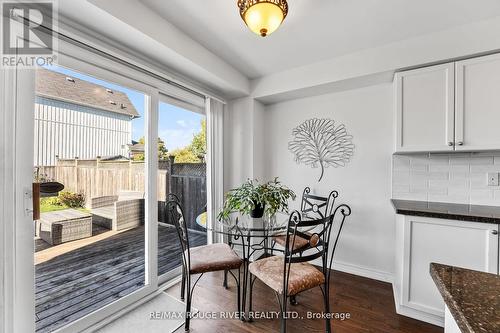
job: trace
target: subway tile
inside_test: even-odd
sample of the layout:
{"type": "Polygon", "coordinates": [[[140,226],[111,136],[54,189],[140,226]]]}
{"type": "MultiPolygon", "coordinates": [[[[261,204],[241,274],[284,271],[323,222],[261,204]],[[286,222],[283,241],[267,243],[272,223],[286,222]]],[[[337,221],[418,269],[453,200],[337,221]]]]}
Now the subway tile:
{"type": "Polygon", "coordinates": [[[421,193],[427,191],[428,185],[428,180],[426,179],[418,179],[412,178],[410,181],[410,192],[413,193],[421,193]]]}
{"type": "Polygon", "coordinates": [[[394,199],[407,200],[426,201],[427,201],[427,194],[425,193],[396,193],[392,195],[394,199]]]}
{"type": "Polygon", "coordinates": [[[484,177],[476,178],[471,178],[470,181],[470,185],[471,189],[484,189],[488,187],[487,184],[487,178],[485,174],[484,177]]]}
{"type": "Polygon", "coordinates": [[[448,164],[430,164],[429,167],[429,171],[432,172],[439,172],[443,171],[446,172],[450,171],[450,165],[448,164]]]}
{"type": "Polygon", "coordinates": [[[458,172],[452,171],[449,173],[450,179],[450,180],[461,179],[468,179],[470,174],[467,172],[458,172]]]}
{"type": "Polygon", "coordinates": [[[493,190],[487,189],[472,189],[470,192],[470,197],[471,203],[477,203],[478,201],[485,200],[489,200],[493,199],[493,190]]]}
{"type": "Polygon", "coordinates": [[[447,195],[448,193],[448,188],[446,187],[441,188],[435,187],[433,188],[429,188],[428,191],[428,195],[447,195]]]}
{"type": "Polygon", "coordinates": [[[449,161],[450,155],[435,155],[431,154],[429,159],[429,163],[431,164],[438,165],[445,165],[449,164],[449,161]]]}
{"type": "Polygon", "coordinates": [[[429,180],[444,180],[449,179],[449,172],[429,172],[428,177],[429,180]]]}
{"type": "Polygon", "coordinates": [[[445,195],[433,194],[429,194],[428,197],[428,201],[438,202],[451,203],[468,203],[470,198],[466,195],[445,195]]]}
{"type": "Polygon", "coordinates": [[[451,178],[448,183],[449,188],[454,189],[468,189],[469,187],[469,180],[467,179],[455,179],[451,180],[451,178]]]}
{"type": "Polygon", "coordinates": [[[396,170],[405,170],[409,169],[410,165],[410,158],[407,156],[398,155],[394,155],[393,158],[393,169],[396,170]]]}
{"type": "Polygon", "coordinates": [[[481,173],[494,172],[500,172],[500,165],[496,164],[498,165],[490,164],[492,165],[471,165],[470,168],[470,172],[473,173],[481,173]]]}
{"type": "Polygon", "coordinates": [[[471,166],[478,165],[492,165],[494,161],[494,157],[493,156],[490,156],[486,157],[478,157],[470,158],[470,164],[471,166]]]}
{"type": "Polygon", "coordinates": [[[494,159],[494,164],[500,164],[500,156],[495,156],[494,159]]]}
{"type": "Polygon", "coordinates": [[[491,198],[489,199],[477,199],[472,200],[471,198],[470,204],[473,205],[478,205],[497,206],[499,205],[498,200],[499,199],[491,198]]]}
{"type": "Polygon", "coordinates": [[[470,170],[470,166],[468,165],[450,165],[450,172],[467,172],[467,174],[470,170]]]}
{"type": "Polygon", "coordinates": [[[425,164],[411,164],[410,166],[410,170],[412,171],[416,171],[427,172],[429,167],[429,165],[425,164]]]}
{"type": "Polygon", "coordinates": [[[412,166],[421,165],[427,165],[429,164],[429,160],[428,156],[414,156],[410,159],[410,163],[412,166]]]}
{"type": "Polygon", "coordinates": [[[429,188],[448,188],[449,185],[449,181],[447,180],[429,180],[429,188]]]}
{"type": "Polygon", "coordinates": [[[485,157],[500,156],[500,151],[487,151],[485,152],[473,152],[469,154],[471,154],[471,158],[480,157],[485,157]]]}
{"type": "Polygon", "coordinates": [[[392,189],[393,193],[409,193],[410,191],[410,185],[398,184],[393,184],[393,185],[392,189]]]}
{"type": "Polygon", "coordinates": [[[470,165],[470,158],[467,156],[452,156],[454,157],[450,157],[450,164],[453,165],[470,165]]]}
{"type": "Polygon", "coordinates": [[[403,171],[399,171],[397,170],[393,172],[393,182],[397,184],[409,184],[410,180],[410,172],[409,170],[403,171]]]}
{"type": "Polygon", "coordinates": [[[411,181],[427,180],[428,178],[428,174],[430,174],[426,171],[412,170],[411,169],[410,174],[411,181]]]}

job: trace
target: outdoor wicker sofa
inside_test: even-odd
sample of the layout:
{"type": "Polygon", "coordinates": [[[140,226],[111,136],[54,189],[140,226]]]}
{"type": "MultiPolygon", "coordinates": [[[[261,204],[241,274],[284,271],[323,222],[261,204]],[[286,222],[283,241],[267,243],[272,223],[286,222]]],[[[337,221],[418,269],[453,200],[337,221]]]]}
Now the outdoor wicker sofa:
{"type": "Polygon", "coordinates": [[[115,231],[137,227],[138,226],[144,224],[144,209],[145,201],[143,192],[133,191],[120,191],[117,196],[107,196],[92,198],[91,201],[91,208],[93,223],[115,231]]]}
{"type": "Polygon", "coordinates": [[[67,209],[65,210],[42,213],[40,220],[36,222],[36,236],[38,236],[50,245],[58,245],[67,242],[85,238],[92,236],[92,219],[91,214],[74,209],[67,209]]]}

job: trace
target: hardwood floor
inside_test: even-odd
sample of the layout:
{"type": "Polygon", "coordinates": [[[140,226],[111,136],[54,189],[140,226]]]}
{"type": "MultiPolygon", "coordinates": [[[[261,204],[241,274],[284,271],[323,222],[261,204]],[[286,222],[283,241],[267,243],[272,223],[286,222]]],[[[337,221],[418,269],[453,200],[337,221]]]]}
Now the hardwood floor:
{"type": "MultiPolygon", "coordinates": [[[[53,257],[35,266],[36,329],[38,333],[50,332],[86,315],[93,311],[118,299],[144,286],[144,227],[138,227],[74,249],[53,257]]],[[[163,274],[179,266],[181,261],[181,253],[178,237],[174,228],[160,226],[159,230],[158,251],[158,266],[159,274],[163,274]]],[[[206,244],[206,235],[198,233],[190,233],[190,239],[192,246],[206,244]]]]}
{"type": "MultiPolygon", "coordinates": [[[[396,314],[394,304],[392,289],[390,284],[360,277],[340,272],[333,272],[332,277],[332,285],[331,302],[332,312],[350,314],[350,319],[332,321],[333,332],[338,333],[374,332],[379,333],[443,333],[442,328],[396,314]]],[[[222,286],[222,273],[218,272],[204,275],[195,290],[192,306],[202,312],[236,311],[235,280],[229,279],[229,290],[225,290],[222,286]]],[[[251,323],[225,319],[192,319],[190,332],[211,333],[223,333],[243,332],[250,333],[279,332],[279,320],[258,319],[251,323]]],[[[299,304],[295,306],[289,306],[288,311],[297,311],[300,316],[306,317],[307,311],[318,312],[324,311],[321,292],[319,287],[305,292],[297,297],[299,304]]],[[[277,311],[278,307],[274,294],[270,289],[259,281],[256,281],[254,289],[254,311],[277,311]]],[[[324,320],[305,319],[303,320],[289,320],[287,326],[289,333],[324,332],[324,320]]],[[[176,285],[166,292],[179,299],[180,295],[180,286],[176,285]]],[[[175,332],[185,332],[183,327],[175,332]]]]}

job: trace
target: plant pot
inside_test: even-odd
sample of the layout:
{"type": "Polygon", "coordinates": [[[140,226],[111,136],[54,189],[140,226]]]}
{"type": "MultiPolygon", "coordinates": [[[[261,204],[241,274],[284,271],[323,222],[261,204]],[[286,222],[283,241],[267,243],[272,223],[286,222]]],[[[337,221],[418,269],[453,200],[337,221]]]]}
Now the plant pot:
{"type": "Polygon", "coordinates": [[[253,218],[262,218],[264,214],[264,211],[265,205],[264,205],[260,203],[254,203],[255,207],[251,212],[250,210],[250,216],[253,218]]]}

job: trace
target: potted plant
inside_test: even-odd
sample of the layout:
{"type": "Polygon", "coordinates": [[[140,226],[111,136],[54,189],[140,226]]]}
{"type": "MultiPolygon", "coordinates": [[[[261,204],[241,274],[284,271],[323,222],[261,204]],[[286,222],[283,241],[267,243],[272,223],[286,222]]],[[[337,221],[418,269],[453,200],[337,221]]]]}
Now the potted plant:
{"type": "Polygon", "coordinates": [[[261,218],[265,212],[268,216],[272,216],[279,211],[288,212],[288,201],[290,198],[294,200],[296,196],[294,192],[280,182],[277,177],[273,180],[263,184],[259,184],[257,180],[248,180],[239,187],[231,190],[227,193],[223,209],[218,216],[218,220],[226,220],[232,212],[239,212],[243,214],[247,214],[254,218],[261,218]]]}

